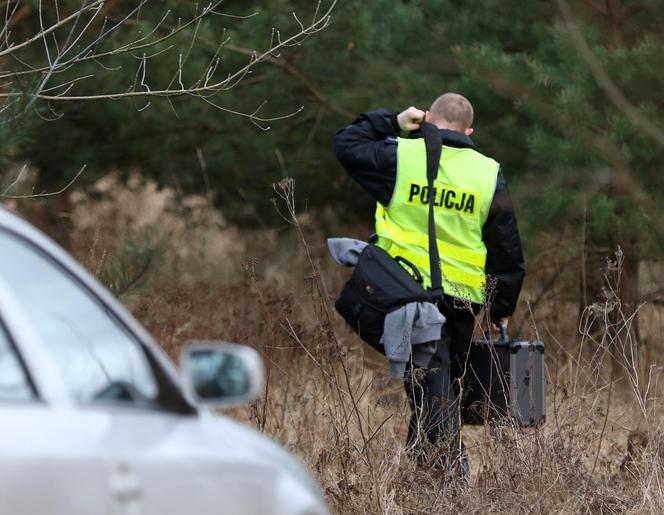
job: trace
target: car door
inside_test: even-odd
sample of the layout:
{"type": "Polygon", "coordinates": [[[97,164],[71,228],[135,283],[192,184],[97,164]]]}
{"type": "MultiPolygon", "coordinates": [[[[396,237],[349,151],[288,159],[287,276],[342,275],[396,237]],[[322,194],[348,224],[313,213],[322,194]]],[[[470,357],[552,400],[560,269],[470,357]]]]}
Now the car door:
{"type": "MultiPolygon", "coordinates": [[[[0,489],[9,484],[23,485],[19,490],[6,489],[5,506],[15,506],[13,513],[110,513],[142,514],[144,480],[135,471],[135,461],[156,441],[160,441],[178,425],[186,404],[137,339],[112,311],[68,270],[28,239],[19,234],[0,228],[0,290],[4,306],[0,314],[9,328],[7,334],[17,342],[16,350],[22,351],[27,371],[37,378],[33,401],[30,408],[15,405],[5,409],[7,423],[0,424],[0,453],[9,458],[0,460],[0,476],[12,481],[0,482],[0,489]],[[48,506],[48,510],[38,509],[36,504],[48,506]],[[23,494],[38,491],[39,496],[23,494]]],[[[189,408],[189,416],[196,413],[189,408]]]]}
{"type": "Polygon", "coordinates": [[[74,513],[107,514],[113,513],[107,485],[108,460],[102,454],[90,452],[90,441],[103,431],[105,424],[103,419],[89,420],[84,430],[74,414],[68,409],[66,399],[47,363],[37,347],[32,346],[24,339],[15,339],[14,335],[30,336],[31,329],[13,302],[4,283],[0,277],[0,421],[0,511],[17,515],[41,513],[56,515],[70,515],[74,513]]]}

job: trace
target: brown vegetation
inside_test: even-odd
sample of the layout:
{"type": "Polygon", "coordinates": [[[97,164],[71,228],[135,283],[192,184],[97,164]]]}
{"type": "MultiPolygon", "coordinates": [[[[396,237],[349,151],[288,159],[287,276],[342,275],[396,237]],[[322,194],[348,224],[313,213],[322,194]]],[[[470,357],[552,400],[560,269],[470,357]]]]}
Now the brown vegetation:
{"type": "MultiPolygon", "coordinates": [[[[654,364],[646,371],[639,341],[634,340],[634,311],[625,312],[615,289],[623,257],[620,253],[605,269],[607,281],[603,295],[588,306],[580,319],[574,303],[544,301],[528,305],[539,290],[537,274],[531,273],[514,329],[525,337],[538,336],[547,343],[548,409],[546,425],[531,430],[514,427],[464,427],[464,437],[471,453],[473,485],[470,489],[446,473],[417,465],[404,447],[408,409],[401,381],[390,380],[381,357],[361,344],[333,311],[332,301],[348,272],[337,267],[326,256],[324,239],[311,220],[301,223],[295,215],[292,184],[287,182],[278,189],[287,226],[281,231],[241,234],[206,216],[205,205],[173,213],[164,208],[158,218],[161,250],[156,251],[147,272],[133,282],[121,296],[174,359],[185,341],[200,338],[244,342],[261,351],[268,369],[265,396],[254,405],[229,413],[275,438],[300,457],[316,475],[334,513],[662,513],[664,509],[661,420],[657,400],[661,367],[654,364]],[[611,360],[619,365],[621,373],[610,376],[611,360]],[[183,242],[191,246],[183,258],[183,242]],[[213,249],[213,260],[206,253],[206,248],[213,249]]],[[[99,276],[113,259],[126,259],[114,270],[129,269],[135,254],[121,254],[128,227],[118,227],[118,218],[94,216],[89,205],[85,214],[100,222],[95,232],[78,225],[78,253],[99,276]]],[[[652,330],[646,337],[661,340],[663,318],[654,310],[647,317],[652,330]]],[[[134,235],[145,233],[138,217],[131,220],[134,235]]]]}

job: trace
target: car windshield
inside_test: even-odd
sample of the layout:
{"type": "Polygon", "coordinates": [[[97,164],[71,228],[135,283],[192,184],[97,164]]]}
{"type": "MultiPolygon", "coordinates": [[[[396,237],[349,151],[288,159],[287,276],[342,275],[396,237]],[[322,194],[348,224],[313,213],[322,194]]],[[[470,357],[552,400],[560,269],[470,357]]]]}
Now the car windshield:
{"type": "Polygon", "coordinates": [[[153,401],[158,396],[158,385],[144,350],[140,344],[105,306],[71,275],[38,248],[20,238],[0,230],[0,274],[18,302],[32,326],[53,357],[72,395],[80,402],[118,401],[141,404],[153,401]]]}

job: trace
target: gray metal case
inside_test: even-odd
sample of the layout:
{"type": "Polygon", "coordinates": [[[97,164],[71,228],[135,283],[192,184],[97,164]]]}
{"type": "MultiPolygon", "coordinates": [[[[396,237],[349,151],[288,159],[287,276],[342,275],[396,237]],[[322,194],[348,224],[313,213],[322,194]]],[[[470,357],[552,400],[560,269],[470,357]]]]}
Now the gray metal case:
{"type": "Polygon", "coordinates": [[[545,390],[544,367],[544,346],[542,342],[512,341],[508,343],[510,356],[509,360],[510,402],[510,413],[522,426],[530,426],[538,424],[545,420],[545,390]]]}
{"type": "Polygon", "coordinates": [[[471,343],[467,357],[461,402],[461,416],[464,423],[474,425],[490,422],[498,423],[505,422],[511,419],[523,426],[533,426],[543,423],[546,415],[544,360],[544,343],[537,341],[532,342],[520,340],[489,341],[485,339],[475,339],[471,343]]]}

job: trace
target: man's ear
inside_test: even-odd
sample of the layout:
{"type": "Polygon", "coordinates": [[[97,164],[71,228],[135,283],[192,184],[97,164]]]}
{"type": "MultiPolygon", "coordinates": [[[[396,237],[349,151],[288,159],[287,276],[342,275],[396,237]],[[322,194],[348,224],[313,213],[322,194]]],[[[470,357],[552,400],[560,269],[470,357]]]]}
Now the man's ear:
{"type": "Polygon", "coordinates": [[[425,115],[424,120],[426,122],[431,123],[431,113],[429,111],[425,111],[425,115]]]}
{"type": "Polygon", "coordinates": [[[472,128],[467,128],[464,132],[467,136],[471,136],[471,135],[474,131],[474,129],[472,128]]]}

